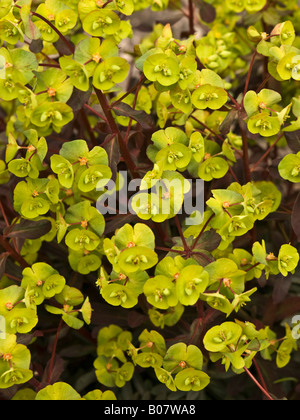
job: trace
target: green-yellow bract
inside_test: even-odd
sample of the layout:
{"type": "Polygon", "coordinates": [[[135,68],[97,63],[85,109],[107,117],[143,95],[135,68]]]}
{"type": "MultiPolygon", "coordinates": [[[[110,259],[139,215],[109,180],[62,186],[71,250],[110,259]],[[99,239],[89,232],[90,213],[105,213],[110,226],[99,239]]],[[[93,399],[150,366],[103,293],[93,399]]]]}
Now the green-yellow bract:
{"type": "Polygon", "coordinates": [[[280,173],[281,177],[293,183],[297,183],[300,182],[300,152],[296,153],[298,154],[290,154],[285,156],[281,161],[278,168],[280,173]]]}
{"type": "Polygon", "coordinates": [[[112,88],[116,83],[120,83],[124,81],[128,74],[129,70],[129,66],[126,60],[122,58],[118,57],[113,57],[105,60],[99,64],[95,71],[93,79],[93,83],[96,88],[103,90],[108,90],[112,88]]]}
{"type": "Polygon", "coordinates": [[[169,56],[163,54],[154,54],[147,58],[144,64],[143,70],[146,77],[153,82],[156,81],[163,86],[170,86],[174,84],[179,81],[180,73],[179,64],[177,60],[173,55],[169,56]]]}
{"type": "MultiPolygon", "coordinates": [[[[1,148],[0,171],[1,196],[0,215],[0,389],[7,389],[1,397],[13,396],[13,400],[112,400],[132,394],[135,399],[158,396],[204,399],[225,398],[231,376],[221,374],[220,363],[235,374],[243,374],[238,400],[251,394],[246,382],[251,379],[269,400],[274,398],[273,382],[287,382],[280,370],[292,360],[291,367],[297,369],[297,317],[293,318],[298,304],[295,292],[299,263],[299,207],[300,157],[298,135],[300,128],[299,82],[300,78],[299,11],[295,1],[237,0],[189,2],[187,10],[168,0],[46,0],[41,2],[2,0],[0,7],[0,126],[1,148]],[[169,9],[178,9],[174,18],[167,11],[153,18],[161,23],[139,25],[139,12],[151,7],[151,13],[169,9]],[[199,184],[204,186],[202,215],[198,202],[192,215],[183,203],[188,193],[194,198],[199,184]],[[101,213],[98,204],[105,196],[107,208],[101,213]],[[178,20],[185,27],[181,34],[174,25],[178,20]],[[138,178],[141,182],[138,192],[131,188],[138,178]],[[272,382],[268,376],[265,360],[272,369],[272,382]],[[99,391],[96,383],[113,390],[99,391]],[[199,21],[206,32],[197,34],[199,21]],[[142,387],[131,387],[146,377],[142,387]],[[131,208],[127,215],[123,211],[123,204],[131,208]],[[121,175],[120,171],[128,170],[128,177],[121,175]],[[37,362],[37,354],[46,354],[37,362]],[[249,372],[254,363],[257,371],[249,372]],[[272,320],[272,328],[264,324],[272,320]]],[[[291,378],[290,395],[296,394],[291,378]]]]}

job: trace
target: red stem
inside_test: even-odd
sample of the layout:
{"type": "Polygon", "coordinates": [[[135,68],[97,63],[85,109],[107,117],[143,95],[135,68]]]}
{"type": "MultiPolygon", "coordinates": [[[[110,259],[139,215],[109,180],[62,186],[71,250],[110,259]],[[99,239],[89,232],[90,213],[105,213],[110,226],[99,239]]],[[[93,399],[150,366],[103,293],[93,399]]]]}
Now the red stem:
{"type": "MultiPolygon", "coordinates": [[[[144,81],[144,75],[142,75],[137,86],[134,100],[132,108],[135,110],[139,93],[141,88],[144,81]]],[[[126,133],[125,138],[125,140],[124,140],[127,145],[128,141],[128,140],[132,126],[133,120],[131,117],[130,119],[126,133]]]]}
{"type": "Polygon", "coordinates": [[[247,374],[252,380],[259,388],[263,393],[270,401],[274,401],[274,400],[269,393],[257,380],[245,366],[244,369],[247,374]]]}
{"type": "Polygon", "coordinates": [[[114,108],[115,106],[121,102],[128,96],[136,90],[146,79],[146,78],[143,73],[140,79],[136,85],[134,86],[129,90],[120,98],[114,102],[110,105],[110,108],[114,108]]]}
{"type": "Polygon", "coordinates": [[[80,112],[82,119],[83,122],[89,134],[91,141],[93,145],[93,146],[97,146],[97,141],[92,128],[89,121],[85,111],[84,107],[83,107],[80,112]]]}
{"type": "MultiPolygon", "coordinates": [[[[68,48],[73,55],[75,51],[75,48],[67,39],[48,19],[41,15],[35,12],[32,12],[31,10],[30,14],[40,19],[50,26],[55,33],[61,38],[68,48]]],[[[21,9],[22,7],[20,6],[15,4],[14,7],[21,9]]]]}
{"type": "Polygon", "coordinates": [[[243,142],[243,158],[244,164],[245,178],[247,183],[250,182],[251,182],[251,174],[249,160],[249,156],[248,141],[246,133],[242,125],[243,124],[242,117],[243,116],[239,115],[239,122],[240,130],[243,142]]]}
{"type": "Polygon", "coordinates": [[[253,362],[255,366],[256,370],[258,374],[263,387],[267,390],[267,386],[263,376],[260,368],[257,361],[256,360],[254,356],[253,361],[253,362]]]}
{"type": "Polygon", "coordinates": [[[177,228],[178,231],[184,247],[185,252],[188,252],[189,250],[189,248],[184,237],[181,226],[178,216],[176,214],[175,219],[175,220],[177,228]]]}
{"type": "Polygon", "coordinates": [[[177,250],[163,247],[157,246],[156,245],[155,249],[167,252],[172,252],[177,253],[183,255],[185,254],[185,251],[177,250]]]}
{"type": "Polygon", "coordinates": [[[260,165],[260,163],[264,161],[268,156],[273,149],[284,135],[284,133],[281,133],[277,138],[273,144],[272,144],[264,154],[256,163],[251,169],[251,172],[254,172],[256,168],[260,165]]]}
{"type": "Polygon", "coordinates": [[[95,89],[96,94],[105,116],[108,123],[112,132],[112,133],[116,133],[118,139],[118,143],[120,148],[121,154],[124,159],[133,178],[140,178],[139,174],[136,170],[135,164],[130,154],[126,144],[122,135],[115,121],[111,111],[105,95],[99,89],[95,89]]]}
{"type": "Polygon", "coordinates": [[[59,325],[57,329],[55,341],[53,346],[51,358],[49,366],[48,374],[47,383],[50,384],[52,374],[55,358],[58,341],[60,332],[63,325],[63,319],[61,318],[59,325]]]}
{"type": "Polygon", "coordinates": [[[190,35],[194,35],[195,31],[194,20],[194,7],[193,0],[189,0],[189,21],[190,31],[190,35]]]}
{"type": "Polygon", "coordinates": [[[8,243],[2,235],[0,235],[0,244],[10,255],[12,257],[22,266],[20,267],[26,268],[30,266],[20,254],[8,243]]]}
{"type": "Polygon", "coordinates": [[[242,105],[244,105],[244,100],[246,93],[247,93],[250,81],[251,75],[253,68],[256,57],[258,53],[256,49],[253,55],[251,60],[247,77],[245,85],[243,98],[242,105]]]}
{"type": "Polygon", "coordinates": [[[60,69],[60,67],[57,63],[57,65],[49,63],[39,63],[39,66],[42,67],[56,68],[60,69]]]}
{"type": "Polygon", "coordinates": [[[101,119],[107,124],[108,124],[108,122],[106,118],[95,110],[90,106],[87,104],[85,104],[84,107],[90,111],[95,115],[101,119]]]}
{"type": "Polygon", "coordinates": [[[206,129],[212,134],[219,139],[222,143],[224,142],[224,138],[222,136],[215,132],[204,123],[195,117],[196,116],[191,115],[189,116],[197,122],[197,123],[201,125],[206,129]]]}
{"type": "Polygon", "coordinates": [[[197,237],[192,247],[191,246],[191,250],[194,250],[197,244],[205,230],[215,215],[213,213],[205,224],[201,231],[197,237]]]}
{"type": "MultiPolygon", "coordinates": [[[[1,201],[0,202],[0,210],[3,216],[6,226],[10,229],[11,229],[9,221],[5,212],[4,207],[1,201]]],[[[17,253],[18,252],[19,252],[15,238],[14,239],[13,237],[12,242],[17,253]]]]}

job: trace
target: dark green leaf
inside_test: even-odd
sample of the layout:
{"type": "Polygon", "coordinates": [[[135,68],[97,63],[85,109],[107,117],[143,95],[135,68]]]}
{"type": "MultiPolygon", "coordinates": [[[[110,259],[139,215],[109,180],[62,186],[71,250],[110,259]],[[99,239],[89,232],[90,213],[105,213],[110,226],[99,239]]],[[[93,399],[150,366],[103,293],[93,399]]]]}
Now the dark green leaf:
{"type": "Polygon", "coordinates": [[[289,147],[294,153],[298,153],[300,149],[300,130],[295,130],[297,131],[289,132],[285,132],[285,137],[287,141],[289,147]]]}
{"type": "Polygon", "coordinates": [[[210,231],[207,231],[203,233],[195,248],[195,250],[205,250],[209,252],[213,251],[217,249],[221,242],[221,236],[211,229],[210,231]]]}
{"type": "Polygon", "coordinates": [[[33,221],[29,220],[21,219],[20,223],[13,226],[13,228],[9,228],[5,229],[4,234],[8,237],[12,238],[29,239],[37,239],[46,234],[50,232],[52,226],[50,221],[48,220],[33,221]]]}
{"type": "Polygon", "coordinates": [[[115,114],[119,116],[123,116],[131,118],[140,124],[143,129],[148,130],[155,130],[155,126],[151,117],[144,111],[139,111],[135,110],[132,108],[127,104],[123,103],[119,103],[118,105],[113,108],[115,114]]]}

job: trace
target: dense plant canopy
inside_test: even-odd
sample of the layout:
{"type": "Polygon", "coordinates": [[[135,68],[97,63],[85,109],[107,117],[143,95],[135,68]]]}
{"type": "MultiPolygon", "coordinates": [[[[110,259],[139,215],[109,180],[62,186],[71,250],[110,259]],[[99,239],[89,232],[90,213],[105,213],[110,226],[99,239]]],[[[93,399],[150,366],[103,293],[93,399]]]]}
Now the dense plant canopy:
{"type": "Polygon", "coordinates": [[[157,399],[299,399],[299,361],[300,279],[299,275],[300,207],[300,10],[296,0],[108,0],[1,0],[0,9],[0,248],[0,398],[5,399],[68,400],[157,399]],[[184,206],[187,194],[196,199],[195,186],[202,185],[204,213],[198,205],[190,213],[184,206]],[[133,188],[131,181],[139,181],[139,188],[133,188]]]}

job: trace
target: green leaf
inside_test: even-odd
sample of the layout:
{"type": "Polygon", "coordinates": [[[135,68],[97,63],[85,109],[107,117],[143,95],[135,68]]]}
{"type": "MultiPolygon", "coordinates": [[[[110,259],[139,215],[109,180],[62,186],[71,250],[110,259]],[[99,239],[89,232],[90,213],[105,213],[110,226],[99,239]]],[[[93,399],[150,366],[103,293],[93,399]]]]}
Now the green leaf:
{"type": "Polygon", "coordinates": [[[198,163],[199,163],[203,160],[205,152],[204,141],[203,137],[200,132],[195,132],[191,135],[190,140],[189,147],[191,150],[193,159],[198,163]]]}
{"type": "Polygon", "coordinates": [[[247,0],[249,1],[245,1],[245,6],[246,10],[250,13],[255,13],[261,10],[265,7],[267,0],[247,0]]]}
{"type": "Polygon", "coordinates": [[[69,224],[82,224],[83,226],[87,225],[86,226],[100,237],[103,234],[105,226],[105,222],[104,218],[98,211],[95,207],[92,207],[91,203],[87,201],[83,201],[71,206],[70,206],[65,216],[65,222],[69,224]]]}
{"type": "Polygon", "coordinates": [[[67,286],[65,286],[63,290],[60,294],[55,296],[56,301],[62,305],[76,306],[80,305],[84,302],[84,298],[81,292],[77,289],[73,287],[67,286]]]}
{"type": "Polygon", "coordinates": [[[80,310],[82,314],[84,320],[87,325],[90,325],[91,321],[92,311],[92,307],[89,300],[89,297],[87,297],[84,302],[83,305],[80,310]]]}
{"type": "Polygon", "coordinates": [[[248,91],[245,96],[244,103],[245,109],[249,117],[250,117],[259,111],[267,108],[271,108],[275,104],[281,101],[282,99],[281,95],[277,92],[273,90],[267,89],[262,89],[258,95],[253,91],[248,91]]]}
{"type": "Polygon", "coordinates": [[[285,276],[287,276],[289,272],[293,272],[296,268],[298,265],[299,259],[299,255],[297,249],[290,245],[285,245],[281,246],[280,251],[278,257],[278,267],[281,273],[285,276]]]}
{"type": "Polygon", "coordinates": [[[188,346],[183,343],[178,343],[171,346],[168,350],[164,358],[163,365],[164,369],[171,372],[175,374],[179,372],[187,367],[191,367],[201,371],[203,364],[203,355],[200,349],[192,344],[188,346]]]}
{"type": "Polygon", "coordinates": [[[128,382],[132,379],[134,372],[135,368],[133,364],[129,362],[126,362],[122,367],[117,370],[116,379],[115,377],[116,386],[121,388],[122,387],[124,386],[126,382],[128,382]]]}
{"type": "Polygon", "coordinates": [[[104,37],[107,35],[113,35],[120,27],[121,23],[120,19],[115,12],[108,10],[103,9],[99,10],[94,10],[83,19],[83,29],[89,34],[95,37],[104,37]]]}
{"type": "Polygon", "coordinates": [[[194,305],[198,300],[200,296],[200,293],[203,293],[208,285],[209,281],[209,277],[208,272],[204,271],[202,267],[194,265],[191,265],[184,268],[181,272],[176,282],[176,289],[179,300],[183,305],[194,305]]]}
{"type": "Polygon", "coordinates": [[[87,144],[86,141],[82,140],[72,140],[74,141],[66,142],[64,143],[60,151],[60,155],[65,159],[72,163],[78,162],[81,158],[86,157],[87,157],[89,153],[89,149],[87,144]]]}
{"type": "Polygon", "coordinates": [[[12,387],[12,386],[22,384],[28,382],[33,377],[33,373],[32,371],[28,369],[16,368],[12,368],[10,369],[9,369],[5,372],[3,372],[0,378],[0,388],[2,389],[6,389],[12,387]]]}
{"type": "Polygon", "coordinates": [[[7,15],[11,9],[13,5],[13,0],[3,0],[1,1],[0,10],[0,19],[1,19],[7,15]]]}
{"type": "Polygon", "coordinates": [[[215,110],[219,109],[227,103],[228,97],[226,91],[222,88],[210,85],[211,84],[207,84],[201,86],[195,90],[192,96],[192,101],[194,106],[199,109],[203,110],[209,108],[215,110]]]}
{"type": "Polygon", "coordinates": [[[17,153],[19,148],[19,146],[16,140],[11,133],[8,136],[8,145],[6,146],[6,150],[5,159],[6,163],[8,163],[13,159],[17,153]]]}
{"type": "Polygon", "coordinates": [[[158,262],[158,258],[156,253],[152,250],[146,247],[142,246],[137,246],[125,249],[121,253],[118,260],[121,270],[127,273],[133,273],[139,270],[146,270],[154,266],[158,262]]]}
{"type": "Polygon", "coordinates": [[[138,297],[129,287],[118,284],[109,284],[103,288],[102,293],[103,298],[111,305],[116,306],[121,306],[125,308],[131,308],[138,304],[138,297]]]}
{"type": "Polygon", "coordinates": [[[255,134],[259,133],[261,136],[266,137],[270,137],[275,135],[280,131],[281,125],[278,117],[272,117],[267,113],[263,112],[251,117],[248,121],[248,128],[251,133],[255,134]]]}
{"type": "Polygon", "coordinates": [[[298,155],[292,154],[290,154],[284,157],[279,164],[278,169],[281,176],[283,178],[291,182],[296,183],[300,182],[300,153],[296,154],[298,155]]]}
{"type": "Polygon", "coordinates": [[[178,302],[178,299],[175,286],[170,278],[165,276],[159,275],[151,279],[146,282],[144,286],[144,293],[149,303],[157,308],[162,309],[167,309],[171,306],[172,307],[176,306],[178,302]]]}
{"type": "Polygon", "coordinates": [[[128,75],[129,71],[129,65],[127,61],[123,58],[119,57],[111,57],[113,58],[108,58],[99,64],[95,71],[93,79],[93,84],[97,89],[104,90],[109,90],[115,86],[115,84],[120,83],[124,81],[128,75]]]}
{"type": "Polygon", "coordinates": [[[292,78],[296,80],[300,80],[299,66],[300,60],[300,56],[295,52],[289,52],[280,60],[276,68],[279,75],[283,80],[289,80],[292,78]]]}
{"type": "Polygon", "coordinates": [[[73,315],[73,314],[64,313],[62,316],[63,321],[71,328],[77,330],[81,329],[84,325],[84,322],[76,317],[77,314],[73,315]]]}
{"type": "Polygon", "coordinates": [[[225,313],[227,317],[230,315],[234,308],[228,298],[217,292],[216,293],[208,292],[209,293],[205,293],[201,294],[201,300],[202,300],[206,301],[209,306],[215,310],[225,313]]]}
{"type": "Polygon", "coordinates": [[[43,293],[46,298],[50,298],[62,292],[63,288],[64,288],[66,283],[65,278],[57,274],[56,274],[47,278],[44,283],[42,289],[43,293]]]}
{"type": "Polygon", "coordinates": [[[72,59],[72,57],[61,57],[59,61],[62,69],[70,78],[70,80],[73,86],[82,91],[88,91],[90,86],[89,81],[89,75],[84,65],[79,63],[72,59]]]}
{"type": "Polygon", "coordinates": [[[53,155],[52,157],[51,155],[51,170],[58,175],[58,179],[61,185],[66,188],[68,189],[72,187],[74,180],[74,171],[72,166],[70,162],[61,156],[57,155],[53,155]]]}
{"type": "Polygon", "coordinates": [[[216,72],[209,69],[204,69],[200,71],[199,84],[202,85],[209,85],[221,88],[224,88],[224,82],[223,80],[216,72]]]}
{"type": "Polygon", "coordinates": [[[66,125],[73,120],[74,115],[72,109],[66,104],[58,102],[54,102],[50,103],[46,103],[42,105],[34,110],[31,116],[31,122],[38,127],[48,127],[53,126],[54,131],[60,132],[62,127],[66,125]]]}
{"type": "Polygon", "coordinates": [[[145,62],[143,68],[144,73],[147,79],[154,82],[156,81],[163,86],[170,86],[175,84],[179,80],[180,74],[180,70],[178,62],[173,56],[169,56],[165,54],[153,54],[148,57],[145,62]]]}
{"type": "Polygon", "coordinates": [[[293,23],[290,21],[286,21],[282,23],[277,25],[276,25],[273,31],[277,34],[280,34],[280,38],[281,44],[286,45],[293,45],[296,36],[295,33],[295,29],[293,23]]]}
{"type": "Polygon", "coordinates": [[[119,0],[114,0],[114,4],[118,11],[122,13],[127,16],[131,16],[134,11],[134,5],[133,0],[125,0],[127,1],[119,0]]]}
{"type": "Polygon", "coordinates": [[[39,173],[38,169],[34,166],[33,162],[28,160],[24,158],[19,158],[21,159],[16,159],[9,162],[8,166],[8,170],[17,177],[22,178],[29,176],[31,178],[38,178],[39,174],[39,173]]]}
{"type": "Polygon", "coordinates": [[[198,176],[205,181],[210,181],[213,179],[219,179],[224,177],[228,171],[229,170],[229,166],[226,160],[220,157],[209,157],[209,158],[204,161],[204,162],[200,164],[198,171],[198,176]]]}
{"type": "Polygon", "coordinates": [[[85,66],[90,76],[93,75],[96,68],[100,61],[112,57],[118,56],[119,51],[117,46],[115,42],[111,39],[103,40],[102,44],[99,38],[86,38],[79,42],[75,49],[74,60],[79,63],[85,66]]]}
{"type": "Polygon", "coordinates": [[[95,165],[86,170],[82,173],[78,182],[78,188],[83,192],[88,192],[92,191],[96,189],[100,189],[106,185],[109,181],[111,179],[112,175],[111,169],[107,166],[103,165],[95,165]]]}
{"type": "Polygon", "coordinates": [[[10,334],[14,334],[18,333],[22,334],[26,334],[32,331],[32,329],[36,326],[38,322],[38,318],[35,310],[27,308],[20,308],[16,307],[11,310],[6,316],[6,320],[7,332],[10,334]]]}
{"type": "Polygon", "coordinates": [[[282,368],[286,366],[290,361],[291,357],[291,353],[293,349],[294,345],[293,341],[289,339],[282,341],[277,351],[276,360],[276,364],[278,368],[282,368]]]}
{"type": "Polygon", "coordinates": [[[36,26],[32,21],[30,12],[31,12],[30,8],[30,4],[21,7],[20,11],[20,15],[24,26],[24,33],[29,39],[33,40],[37,40],[41,38],[41,34],[39,30],[36,26]]]}
{"type": "Polygon", "coordinates": [[[244,10],[245,6],[245,1],[243,0],[226,0],[226,4],[230,10],[231,10],[237,13],[241,13],[244,10]]]}
{"type": "Polygon", "coordinates": [[[197,370],[193,368],[189,368],[182,371],[178,373],[175,378],[175,384],[178,389],[185,392],[190,391],[199,391],[203,389],[209,385],[210,381],[210,377],[205,373],[201,371],[197,370]]]}
{"type": "Polygon", "coordinates": [[[29,200],[24,201],[20,211],[21,215],[29,219],[34,219],[38,217],[39,216],[44,215],[49,212],[50,207],[50,203],[45,200],[45,199],[37,197],[28,199],[29,200]]]}
{"type": "Polygon", "coordinates": [[[34,401],[37,394],[36,392],[31,389],[28,388],[26,389],[27,388],[20,390],[12,397],[12,400],[17,401],[34,401]]]}
{"type": "Polygon", "coordinates": [[[174,381],[174,380],[170,373],[164,369],[160,368],[155,368],[155,373],[157,378],[161,383],[165,384],[167,388],[174,392],[178,389],[176,387],[174,381]]]}
{"type": "Polygon", "coordinates": [[[71,230],[67,235],[65,239],[66,245],[75,251],[79,251],[84,250],[89,251],[93,251],[97,248],[100,243],[100,238],[94,233],[88,230],[76,228],[76,229],[71,230]]]}
{"type": "Polygon", "coordinates": [[[85,400],[94,400],[92,401],[99,400],[107,400],[105,401],[112,400],[117,400],[116,396],[115,395],[112,391],[107,391],[103,392],[97,389],[95,390],[90,392],[86,394],[83,398],[85,400]]]}
{"type": "Polygon", "coordinates": [[[203,341],[205,347],[207,351],[214,352],[221,352],[228,351],[229,346],[236,344],[240,337],[242,333],[242,328],[238,324],[231,322],[226,322],[221,325],[216,326],[210,329],[206,334],[203,341]]]}
{"type": "Polygon", "coordinates": [[[109,364],[109,359],[104,356],[100,356],[95,360],[94,364],[96,376],[99,382],[104,385],[108,387],[114,387],[116,384],[116,371],[119,367],[118,362],[114,359],[112,359],[109,364]]]}
{"type": "Polygon", "coordinates": [[[11,60],[13,65],[12,72],[14,78],[20,83],[25,85],[31,81],[34,76],[33,70],[34,71],[38,70],[38,62],[36,56],[32,52],[26,51],[22,49],[15,49],[10,51],[11,60]]]}
{"type": "Polygon", "coordinates": [[[134,357],[134,362],[138,365],[144,368],[150,368],[148,367],[157,368],[161,367],[163,360],[162,356],[156,353],[143,352],[134,357]]]}
{"type": "Polygon", "coordinates": [[[126,224],[117,231],[114,237],[114,242],[117,247],[121,250],[128,248],[126,247],[139,246],[146,247],[154,250],[155,244],[155,237],[153,232],[147,225],[140,223],[136,223],[133,228],[130,224],[126,224]]]}
{"type": "Polygon", "coordinates": [[[74,11],[70,9],[65,9],[60,11],[56,14],[55,21],[55,25],[63,35],[65,35],[72,29],[76,26],[78,17],[78,14],[74,11]]]}
{"type": "Polygon", "coordinates": [[[152,141],[157,149],[162,149],[173,144],[183,144],[187,146],[188,144],[188,139],[185,133],[181,130],[177,128],[171,127],[166,128],[168,129],[163,130],[159,130],[155,132],[152,136],[152,141]]]}
{"type": "Polygon", "coordinates": [[[0,314],[5,316],[11,308],[15,306],[19,301],[23,299],[24,295],[24,291],[25,290],[20,287],[16,286],[9,286],[4,289],[0,290],[0,314]]]}
{"type": "Polygon", "coordinates": [[[49,385],[37,393],[36,399],[37,401],[46,400],[52,400],[52,401],[56,400],[60,401],[69,400],[67,401],[76,400],[80,400],[81,396],[68,384],[63,382],[58,382],[53,385],[49,385]]]}
{"type": "Polygon", "coordinates": [[[0,35],[2,40],[13,46],[19,42],[24,42],[24,38],[23,34],[18,26],[11,22],[4,20],[5,21],[0,21],[0,35]]]}
{"type": "Polygon", "coordinates": [[[197,65],[196,60],[192,57],[188,57],[188,56],[184,58],[183,58],[181,62],[180,61],[180,66],[179,83],[178,81],[179,86],[184,92],[193,81],[195,77],[195,74],[197,69],[197,65]]]}
{"type": "Polygon", "coordinates": [[[158,152],[155,159],[159,166],[162,166],[165,171],[174,171],[177,169],[183,169],[187,167],[190,162],[192,155],[191,150],[186,146],[182,144],[177,143],[169,146],[163,149],[158,152]]]}
{"type": "Polygon", "coordinates": [[[148,352],[152,352],[157,353],[164,357],[166,353],[166,345],[164,337],[156,331],[154,330],[148,331],[146,328],[140,335],[138,339],[139,339],[140,343],[140,347],[143,347],[145,353],[146,352],[148,348],[148,352]]]}

